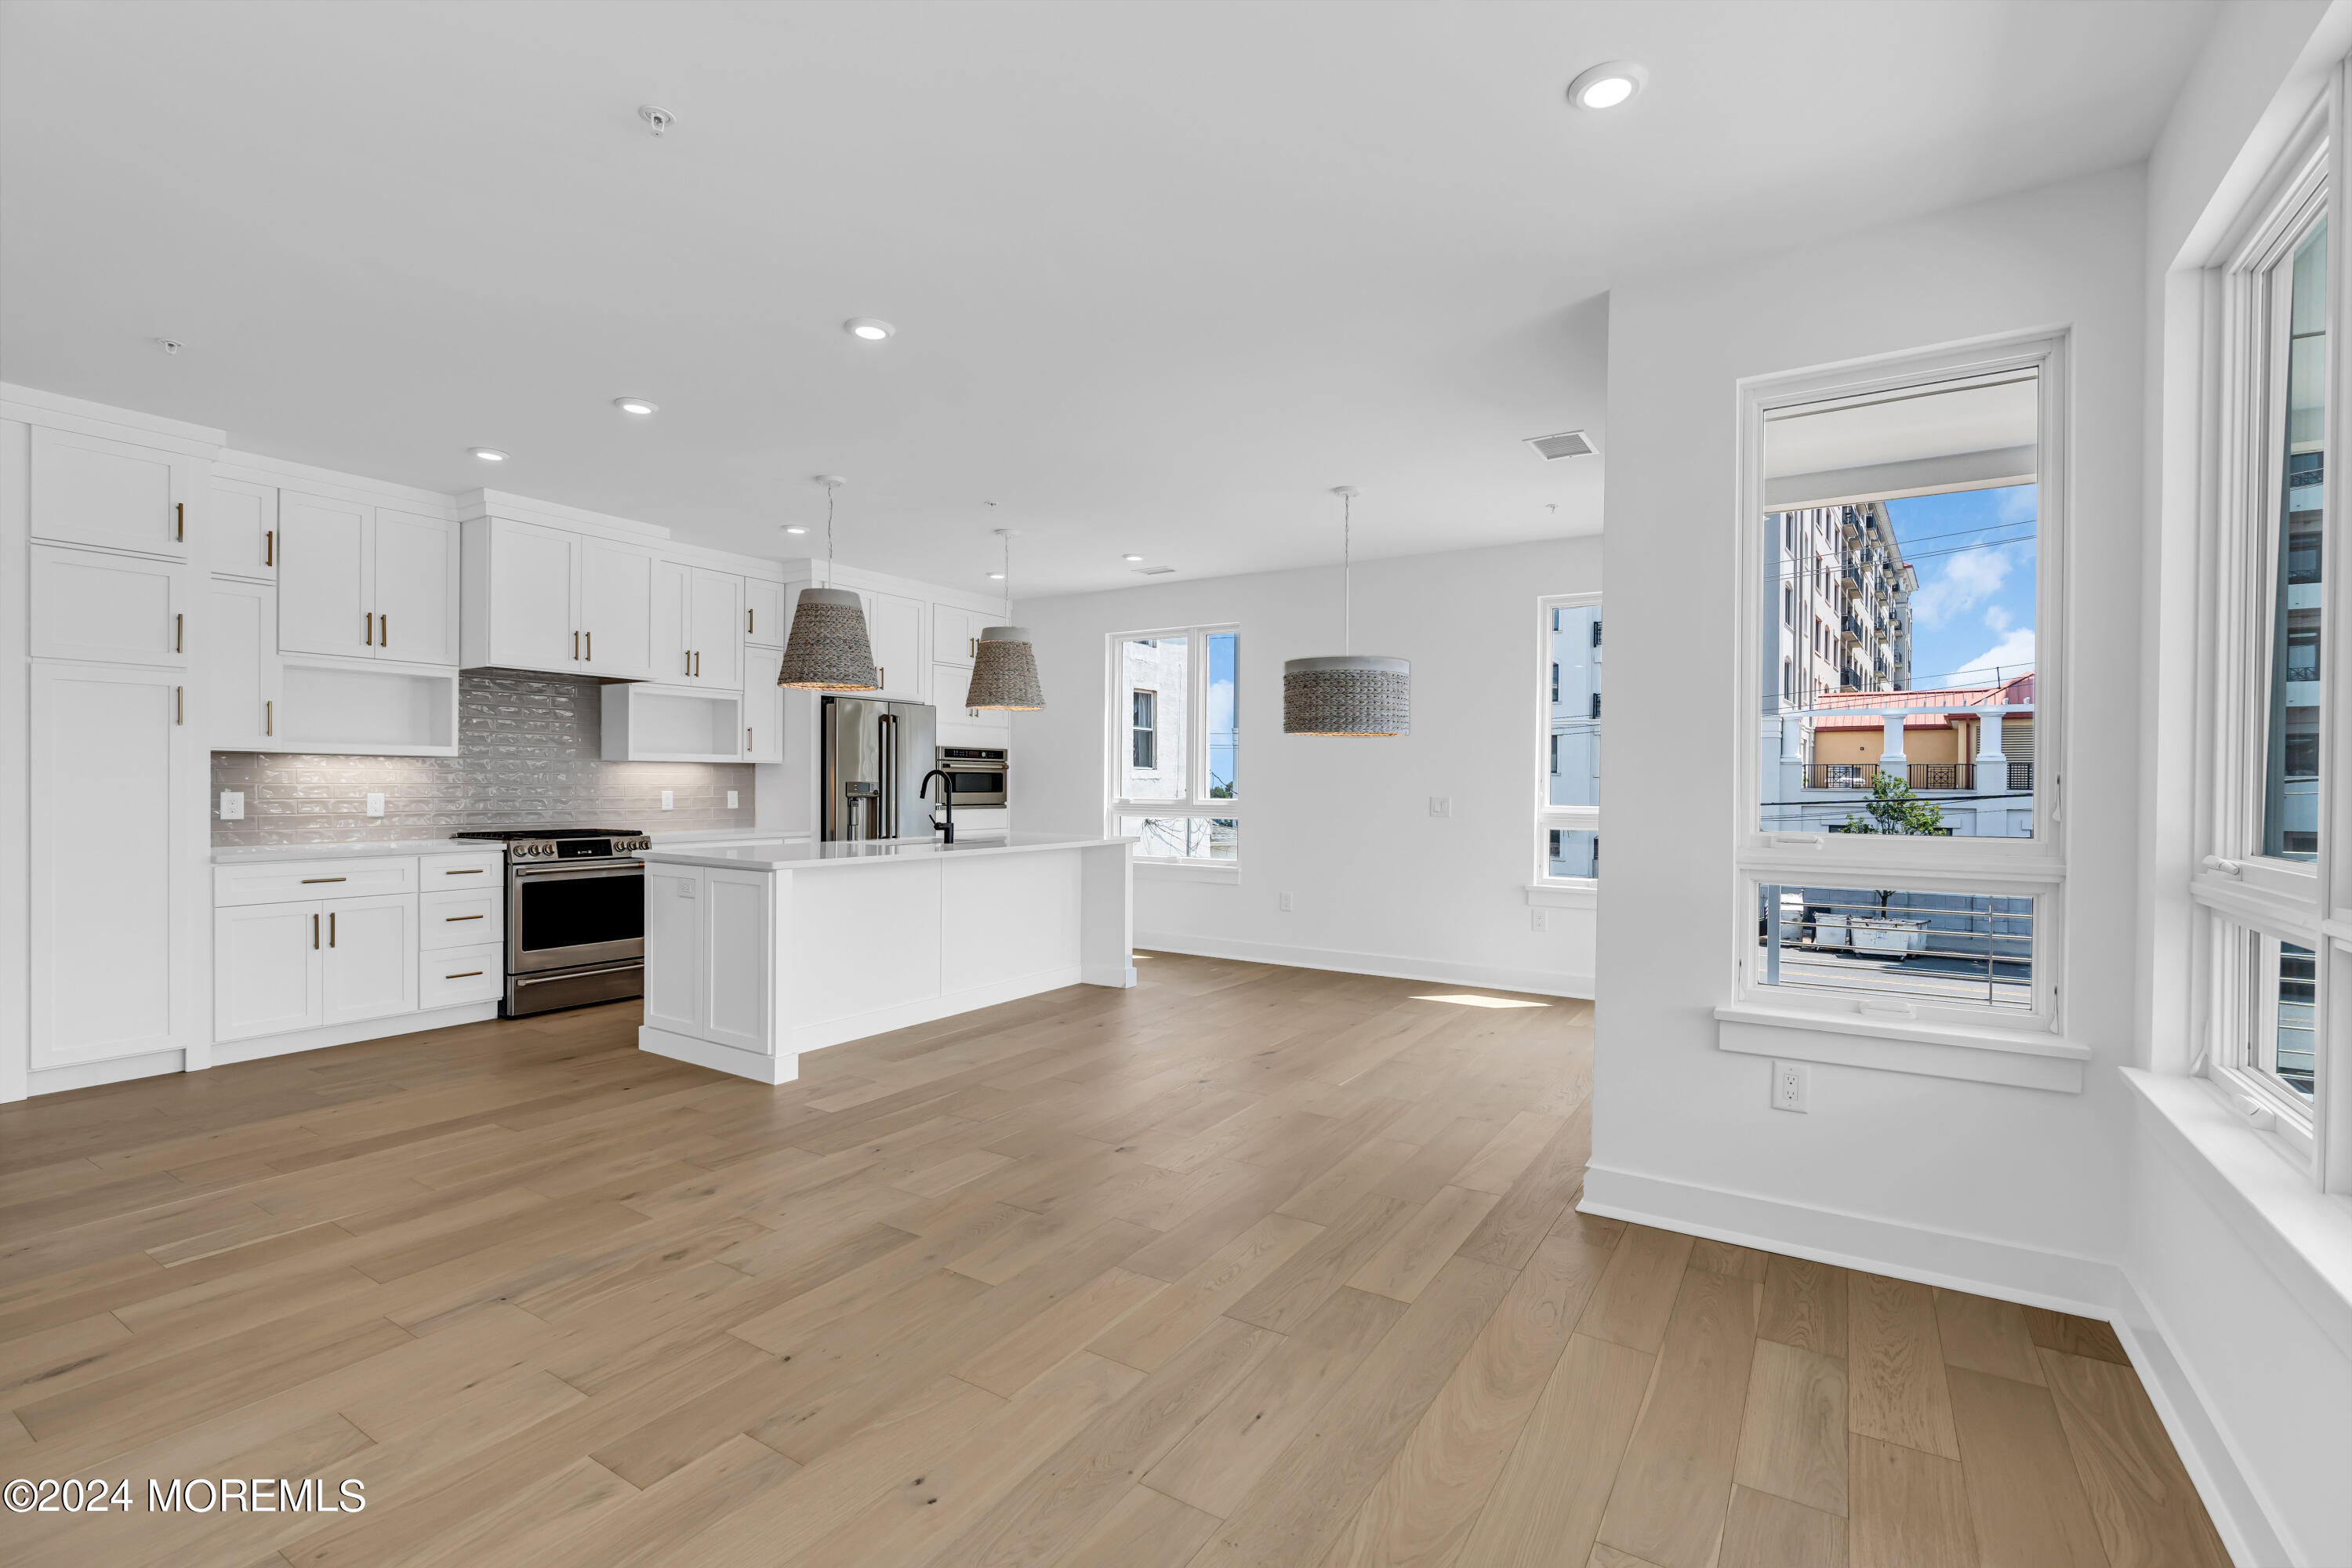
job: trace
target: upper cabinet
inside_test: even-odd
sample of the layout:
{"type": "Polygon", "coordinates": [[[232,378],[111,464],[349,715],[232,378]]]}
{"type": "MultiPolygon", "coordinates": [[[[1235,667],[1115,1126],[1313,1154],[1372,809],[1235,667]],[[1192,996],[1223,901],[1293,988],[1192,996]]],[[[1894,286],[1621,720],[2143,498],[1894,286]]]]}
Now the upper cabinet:
{"type": "Polygon", "coordinates": [[[924,634],[931,607],[920,602],[884,593],[860,591],[865,603],[868,634],[879,680],[878,696],[901,700],[926,700],[928,662],[924,656],[924,634]]]}
{"type": "Polygon", "coordinates": [[[448,665],[458,663],[459,552],[457,526],[443,519],[284,490],[280,491],[275,552],[280,590],[278,642],[281,651],[448,665]]]}
{"type": "Polygon", "coordinates": [[[578,622],[583,634],[582,665],[587,672],[606,679],[649,679],[657,677],[652,633],[656,561],[651,551],[593,536],[581,536],[577,542],[578,622]]]}
{"type": "Polygon", "coordinates": [[[938,604],[933,606],[933,659],[940,664],[970,666],[975,662],[979,637],[983,627],[1002,623],[1002,616],[992,612],[972,611],[959,605],[938,604]]]}
{"type": "Polygon", "coordinates": [[[216,476],[211,480],[208,507],[212,544],[210,574],[261,582],[276,582],[278,493],[276,488],[216,476]]]}
{"type": "Polygon", "coordinates": [[[193,460],[164,450],[36,425],[30,434],[30,532],[34,538],[184,559],[193,460]]]}
{"type": "Polygon", "coordinates": [[[753,578],[745,580],[746,605],[744,641],[751,646],[780,648],[785,644],[789,625],[786,584],[773,580],[753,578]]]}
{"type": "Polygon", "coordinates": [[[261,752],[281,750],[278,737],[283,667],[277,651],[277,590],[268,584],[225,578],[212,580],[208,602],[209,746],[213,751],[261,752]]]}
{"type": "Polygon", "coordinates": [[[492,517],[464,524],[464,628],[461,663],[467,668],[493,667],[602,677],[613,679],[678,679],[676,666],[656,658],[656,606],[660,564],[650,549],[530,522],[492,517]]]}
{"type": "Polygon", "coordinates": [[[656,679],[668,683],[707,686],[739,691],[743,685],[744,581],[740,576],[677,562],[663,561],[656,565],[653,631],[656,679]]]}
{"type": "Polygon", "coordinates": [[[185,563],[100,551],[69,549],[44,543],[32,546],[28,650],[34,657],[176,668],[188,666],[189,624],[185,563]]]}

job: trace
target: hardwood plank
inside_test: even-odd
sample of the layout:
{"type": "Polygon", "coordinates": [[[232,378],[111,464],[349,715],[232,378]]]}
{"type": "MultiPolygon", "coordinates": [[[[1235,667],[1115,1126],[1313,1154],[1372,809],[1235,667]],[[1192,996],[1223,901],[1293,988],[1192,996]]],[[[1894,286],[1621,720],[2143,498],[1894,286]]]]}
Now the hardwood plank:
{"type": "Polygon", "coordinates": [[[1979,1568],[1975,1531],[1969,1510],[1967,1479],[1960,1463],[1903,1446],[1855,1434],[1850,1445],[1850,1553],[1853,1568],[1979,1568]]]}
{"type": "Polygon", "coordinates": [[[1755,1282],[1761,1282],[1766,1279],[1769,1255],[1754,1249],[1702,1237],[1696,1239],[1689,1266],[1755,1282]]]}
{"type": "Polygon", "coordinates": [[[1280,1205],[1276,1212],[1322,1225],[1333,1224],[1349,1209],[1419,1152],[1419,1146],[1384,1136],[1367,1140],[1280,1205]]]}
{"type": "Polygon", "coordinates": [[[1572,1334],[1454,1562],[1466,1568],[1574,1568],[1590,1558],[1621,1461],[1652,1377],[1654,1357],[1581,1332],[1572,1334]]]}
{"type": "Polygon", "coordinates": [[[1131,1488],[1091,1531],[1058,1563],[1057,1568],[1183,1568],[1221,1522],[1219,1519],[1139,1484],[1131,1488]]]}
{"type": "Polygon", "coordinates": [[[1768,1259],[1759,1337],[1843,1359],[1848,1352],[1847,1319],[1849,1288],[1845,1270],[1828,1264],[1775,1255],[1768,1259]]]}
{"type": "Polygon", "coordinates": [[[1738,1484],[1843,1519],[1847,1515],[1849,1446],[1846,1364],[1839,1360],[1759,1338],[1756,1347],[1735,1472],[1738,1484]]]}
{"type": "Polygon", "coordinates": [[[1840,1515],[1820,1511],[1771,1494],[1735,1485],[1726,1523],[1718,1568],[1848,1568],[1848,1521],[1840,1515]]]}
{"type": "Polygon", "coordinates": [[[1284,1333],[1309,1316],[1416,1212],[1414,1205],[1374,1193],[1364,1197],[1226,1310],[1226,1315],[1284,1333]]]}
{"type": "Polygon", "coordinates": [[[1496,1194],[1448,1185],[1394,1230],[1349,1278],[1349,1285],[1409,1302],[1414,1300],[1500,1199],[1496,1194]]]}
{"type": "Polygon", "coordinates": [[[1407,1204],[1423,1204],[1431,1200],[1488,1144],[1502,1129],[1498,1121],[1457,1116],[1426,1141],[1414,1155],[1376,1184],[1372,1191],[1407,1204]]]}
{"type": "Polygon", "coordinates": [[[2030,1334],[2036,1346],[2128,1366],[2130,1361],[2113,1328],[2108,1323],[2038,1308],[2023,1308],[2030,1334]]]}
{"type": "Polygon", "coordinates": [[[956,1369],[956,1374],[967,1382],[1009,1398],[1038,1376],[1117,1325],[1121,1319],[1168,1287],[1146,1277],[1115,1266],[1049,1307],[956,1369]]]}
{"type": "Polygon", "coordinates": [[[1911,1447],[1948,1458],[1960,1458],[1932,1295],[1927,1287],[1857,1271],[1848,1273],[1849,1428],[1856,1434],[1911,1447]]]}
{"type": "MultiPolygon", "coordinates": [[[[1731,1486],[1755,1345],[1757,1289],[1748,1282],[1695,1268],[1685,1272],[1660,1351],[1653,1388],[1627,1449],[1599,1535],[1600,1540],[1667,1568],[1709,1568],[1718,1547],[1731,1486]]],[[[1622,1258],[1634,1243],[1631,1234],[1612,1258],[1622,1258]]]]}
{"type": "Polygon", "coordinates": [[[1964,1292],[1937,1289],[1933,1291],[1938,1332],[1945,1363],[2032,1384],[2044,1381],[2036,1351],[2021,1306],[1964,1292]]]}
{"type": "Polygon", "coordinates": [[[2230,1558],[2139,1381],[2131,1369],[2105,1359],[2079,1356],[2044,1348],[2039,1356],[2102,1542],[2114,1568],[2226,1568],[2230,1558]]]}
{"type": "Polygon", "coordinates": [[[1323,1230],[1318,1226],[1277,1214],[1266,1216],[1180,1280],[1161,1290],[1089,1343],[1088,1349],[1142,1371],[1154,1371],[1207,1327],[1216,1317],[1288,1261],[1323,1230]]]}
{"type": "Polygon", "coordinates": [[[1561,1127],[1565,1119],[1523,1110],[1511,1118],[1455,1174],[1449,1184],[1501,1195],[1506,1194],[1533,1163],[1561,1127]]]}
{"type": "Polygon", "coordinates": [[[1957,1367],[1948,1376],[1982,1568],[2106,1568],[2106,1557],[2049,1389],[1957,1367]]]}
{"type": "Polygon", "coordinates": [[[1664,1340],[1694,1245],[1692,1237],[1633,1225],[1612,1250],[1611,1261],[1579,1324],[1578,1331],[1655,1353],[1664,1340]]]}

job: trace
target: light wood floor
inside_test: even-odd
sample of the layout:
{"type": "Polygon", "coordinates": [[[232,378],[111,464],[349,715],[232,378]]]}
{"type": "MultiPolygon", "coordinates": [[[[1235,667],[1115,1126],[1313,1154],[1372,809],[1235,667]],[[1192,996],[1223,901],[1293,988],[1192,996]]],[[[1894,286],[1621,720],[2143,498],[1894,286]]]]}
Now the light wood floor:
{"type": "Polygon", "coordinates": [[[1133,993],[1078,988],[818,1054],[778,1090],[635,1052],[635,1004],[466,1028],[80,1092],[0,1110],[0,1477],[129,1477],[142,1508],[147,1479],[312,1477],[365,1482],[362,1512],[0,1516],[0,1546],[16,1568],[39,1563],[749,1563],[799,1565],[1534,1565],[1681,1568],[2218,1563],[2226,1558],[2118,1343],[2104,1325],[1577,1215],[1588,1141],[1589,1007],[1480,1008],[1425,999],[1452,988],[1158,955],[1133,993]]]}

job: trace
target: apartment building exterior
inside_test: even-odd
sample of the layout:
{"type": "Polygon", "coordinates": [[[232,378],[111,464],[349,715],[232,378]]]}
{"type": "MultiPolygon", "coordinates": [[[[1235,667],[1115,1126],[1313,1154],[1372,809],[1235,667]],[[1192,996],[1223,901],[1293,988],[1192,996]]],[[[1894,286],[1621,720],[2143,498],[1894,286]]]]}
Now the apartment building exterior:
{"type": "MultiPolygon", "coordinates": [[[[1552,805],[1599,805],[1603,657],[1601,605],[1555,605],[1549,611],[1549,716],[1548,801],[1552,805]]],[[[1601,840],[1597,831],[1557,829],[1548,833],[1549,874],[1556,877],[1597,878],[1601,840]]]]}
{"type": "Polygon", "coordinates": [[[1771,515],[1778,552],[1779,700],[1784,710],[1809,709],[1822,693],[1906,690],[1912,687],[1912,595],[1917,588],[1916,571],[1905,559],[1884,502],[1798,509],[1771,515]]]}

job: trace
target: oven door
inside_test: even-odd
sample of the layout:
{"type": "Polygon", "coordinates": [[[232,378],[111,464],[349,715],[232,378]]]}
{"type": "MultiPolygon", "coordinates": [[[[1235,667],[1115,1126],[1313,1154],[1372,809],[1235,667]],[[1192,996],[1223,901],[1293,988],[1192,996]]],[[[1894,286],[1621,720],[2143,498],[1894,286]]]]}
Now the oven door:
{"type": "Polygon", "coordinates": [[[631,861],[588,865],[513,868],[509,879],[508,964],[509,973],[522,973],[643,957],[644,904],[642,862],[631,861]]]}
{"type": "Polygon", "coordinates": [[[1006,805],[1005,769],[1002,764],[978,764],[959,758],[952,765],[941,764],[954,804],[959,806],[1002,806],[1006,805]]]}

